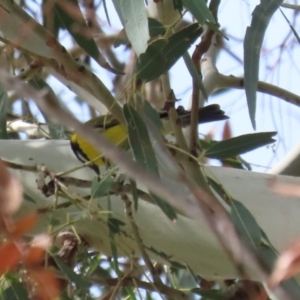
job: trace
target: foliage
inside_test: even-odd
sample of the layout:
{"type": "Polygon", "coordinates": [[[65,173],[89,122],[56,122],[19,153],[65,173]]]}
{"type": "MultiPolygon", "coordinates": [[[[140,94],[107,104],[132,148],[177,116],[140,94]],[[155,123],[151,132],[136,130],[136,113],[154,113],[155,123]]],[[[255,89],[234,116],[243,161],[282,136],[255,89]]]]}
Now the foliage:
{"type": "MultiPolygon", "coordinates": [[[[204,172],[203,161],[212,158],[222,165],[247,170],[250,165],[241,158],[242,154],[274,143],[275,131],[250,133],[233,137],[227,122],[223,129],[223,140],[219,141],[211,133],[200,139],[198,132],[198,107],[203,105],[207,97],[224,88],[245,88],[250,121],[255,129],[256,123],[256,92],[260,91],[299,103],[298,96],[258,80],[260,52],[269,23],[283,1],[263,1],[253,10],[252,21],[244,37],[244,79],[218,73],[214,62],[218,52],[225,51],[224,41],[231,32],[222,32],[222,24],[217,24],[222,12],[218,10],[221,1],[187,0],[149,1],[145,4],[143,0],[111,1],[43,0],[41,4],[35,1],[4,1],[0,6],[0,60],[0,139],[17,140],[19,147],[25,139],[32,143],[34,139],[67,140],[70,136],[70,126],[105,154],[106,169],[91,182],[86,178],[72,178],[72,169],[53,175],[52,165],[41,167],[22,161],[22,152],[8,167],[26,172],[35,173],[43,201],[50,196],[54,203],[50,205],[30,197],[24,184],[24,203],[37,211],[47,224],[50,234],[61,240],[48,248],[25,243],[25,235],[35,236],[33,228],[38,227],[37,214],[23,216],[18,222],[10,218],[13,212],[5,213],[7,195],[0,189],[1,227],[0,266],[2,299],[54,299],[60,293],[61,299],[156,299],[159,295],[177,299],[215,299],[234,299],[242,291],[252,293],[259,288],[256,296],[267,297],[261,282],[268,280],[278,254],[253,215],[240,201],[228,193],[221,183],[204,172]],[[211,230],[210,235],[219,242],[235,267],[237,276],[252,278],[247,269],[252,261],[256,272],[260,276],[259,283],[229,278],[224,281],[224,288],[195,273],[193,266],[155,245],[147,245],[136,220],[142,202],[144,207],[156,205],[164,214],[166,225],[160,228],[169,239],[188,218],[204,221],[211,230]],[[102,140],[90,126],[93,121],[84,126],[76,121],[70,114],[84,121],[108,113],[127,128],[129,144],[134,159],[102,140]],[[190,75],[188,81],[192,96],[190,125],[187,129],[180,126],[180,109],[175,109],[177,101],[169,74],[182,57],[190,75]],[[76,233],[82,221],[95,221],[92,225],[94,231],[105,230],[104,239],[96,241],[76,233]],[[54,212],[62,208],[71,210],[66,214],[66,223],[56,219],[54,212]],[[169,120],[166,124],[162,122],[156,110],[164,112],[169,120]],[[118,199],[125,211],[117,212],[113,196],[118,199]],[[68,235],[59,235],[60,230],[68,228],[68,235]],[[122,25],[122,31],[115,30],[116,21],[122,25]],[[77,96],[70,102],[71,94],[68,88],[77,96]],[[241,250],[246,258],[238,256],[241,250]],[[145,189],[140,188],[140,183],[146,185],[145,189]],[[126,222],[119,218],[121,212],[126,222]]],[[[300,288],[292,278],[283,288],[280,283],[298,272],[297,268],[280,276],[277,271],[270,285],[294,300],[293,295],[300,295],[300,288]]],[[[0,179],[0,188],[10,186],[4,181],[0,179]]],[[[186,236],[193,240],[193,232],[186,232],[186,236]]],[[[155,223],[157,214],[148,216],[155,223]]],[[[230,110],[221,107],[230,117],[230,110]]],[[[175,74],[179,81],[182,74],[175,74]]],[[[58,147],[50,150],[59,151],[58,147]]]]}

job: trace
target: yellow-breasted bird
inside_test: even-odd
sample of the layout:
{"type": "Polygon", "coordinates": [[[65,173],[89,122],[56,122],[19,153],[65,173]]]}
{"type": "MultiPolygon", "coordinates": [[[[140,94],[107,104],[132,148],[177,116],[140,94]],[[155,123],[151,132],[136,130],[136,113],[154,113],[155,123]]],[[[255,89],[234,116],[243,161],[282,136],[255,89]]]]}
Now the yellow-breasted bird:
{"type": "MultiPolygon", "coordinates": [[[[91,125],[101,133],[104,133],[107,138],[114,144],[124,148],[128,146],[127,129],[125,125],[121,124],[111,115],[106,115],[94,118],[87,122],[87,124],[91,125]]],[[[71,147],[74,153],[79,160],[84,163],[97,159],[90,164],[90,166],[96,173],[98,175],[100,174],[98,166],[102,166],[105,165],[105,157],[98,157],[102,154],[81,136],[76,133],[73,133],[70,140],[71,147]]],[[[198,122],[199,124],[228,119],[224,112],[220,108],[220,106],[216,104],[212,104],[198,109],[198,122]]],[[[177,113],[182,127],[187,127],[190,123],[190,111],[185,111],[181,105],[177,109],[177,113]]],[[[159,115],[161,119],[166,121],[168,120],[168,116],[167,112],[160,112],[159,115]]]]}

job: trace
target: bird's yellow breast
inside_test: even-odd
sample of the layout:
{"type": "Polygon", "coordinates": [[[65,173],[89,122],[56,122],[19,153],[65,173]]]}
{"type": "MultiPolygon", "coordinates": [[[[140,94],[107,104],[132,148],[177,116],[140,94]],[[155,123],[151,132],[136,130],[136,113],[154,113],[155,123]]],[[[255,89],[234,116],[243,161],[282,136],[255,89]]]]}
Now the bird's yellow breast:
{"type": "MultiPolygon", "coordinates": [[[[84,157],[86,161],[91,161],[100,156],[102,154],[101,153],[82,137],[75,133],[71,136],[71,143],[75,145],[81,153],[77,153],[76,155],[78,154],[82,157],[84,157]]],[[[111,141],[114,145],[117,145],[122,146],[127,140],[127,130],[125,126],[121,124],[118,124],[107,129],[106,128],[104,133],[107,139],[111,141]]],[[[103,158],[101,158],[101,157],[94,161],[94,164],[101,166],[105,165],[103,158]]],[[[100,130],[103,134],[103,129],[100,130]]]]}

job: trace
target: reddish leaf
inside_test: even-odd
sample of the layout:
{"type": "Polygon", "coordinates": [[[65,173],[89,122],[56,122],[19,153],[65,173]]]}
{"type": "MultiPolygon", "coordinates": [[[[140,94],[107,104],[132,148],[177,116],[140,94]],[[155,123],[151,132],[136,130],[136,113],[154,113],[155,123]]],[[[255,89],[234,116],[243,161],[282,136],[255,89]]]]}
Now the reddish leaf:
{"type": "Polygon", "coordinates": [[[31,247],[28,251],[23,259],[23,263],[28,267],[42,263],[42,262],[44,258],[45,250],[39,247],[31,247]]]}
{"type": "Polygon", "coordinates": [[[20,206],[23,198],[22,195],[22,189],[21,185],[18,180],[17,180],[10,176],[10,175],[6,166],[2,160],[0,158],[0,175],[1,173],[0,180],[0,210],[1,214],[4,214],[9,215],[15,212],[20,206]]]}
{"type": "Polygon", "coordinates": [[[34,270],[32,269],[28,271],[29,275],[34,282],[34,284],[33,288],[35,296],[37,299],[46,300],[50,300],[54,299],[58,296],[60,292],[59,283],[57,279],[56,279],[51,271],[45,270],[34,270]]]}
{"type": "Polygon", "coordinates": [[[13,269],[21,260],[21,256],[22,254],[16,243],[11,241],[9,241],[5,243],[0,247],[0,276],[1,276],[6,272],[13,269]]]}
{"type": "Polygon", "coordinates": [[[284,196],[295,197],[299,197],[300,195],[300,188],[298,185],[294,184],[287,183],[283,183],[278,180],[274,177],[269,179],[268,182],[269,185],[272,190],[273,191],[277,194],[284,196]]]}
{"type": "Polygon", "coordinates": [[[231,138],[232,138],[232,133],[230,125],[228,121],[226,121],[223,129],[222,138],[224,140],[231,138]]]}
{"type": "Polygon", "coordinates": [[[39,216],[35,213],[33,213],[25,216],[14,224],[13,228],[10,233],[10,237],[15,238],[21,237],[22,236],[27,233],[33,228],[37,221],[38,217],[39,216]]]}
{"type": "Polygon", "coordinates": [[[300,272],[300,240],[297,240],[280,255],[276,263],[273,271],[270,277],[268,284],[270,288],[274,288],[281,282],[295,275],[300,272]]]}

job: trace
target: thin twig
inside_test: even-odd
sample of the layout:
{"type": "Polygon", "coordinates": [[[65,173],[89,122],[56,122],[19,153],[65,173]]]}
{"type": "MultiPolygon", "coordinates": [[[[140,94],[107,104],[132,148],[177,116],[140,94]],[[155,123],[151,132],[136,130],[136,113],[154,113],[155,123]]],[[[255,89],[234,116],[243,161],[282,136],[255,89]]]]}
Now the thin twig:
{"type": "Polygon", "coordinates": [[[131,202],[126,194],[122,193],[121,198],[123,200],[125,207],[125,212],[129,221],[134,237],[140,252],[146,265],[152,276],[155,285],[159,285],[163,284],[155,269],[146,251],[141,237],[139,231],[132,214],[131,206],[131,202]]]}

